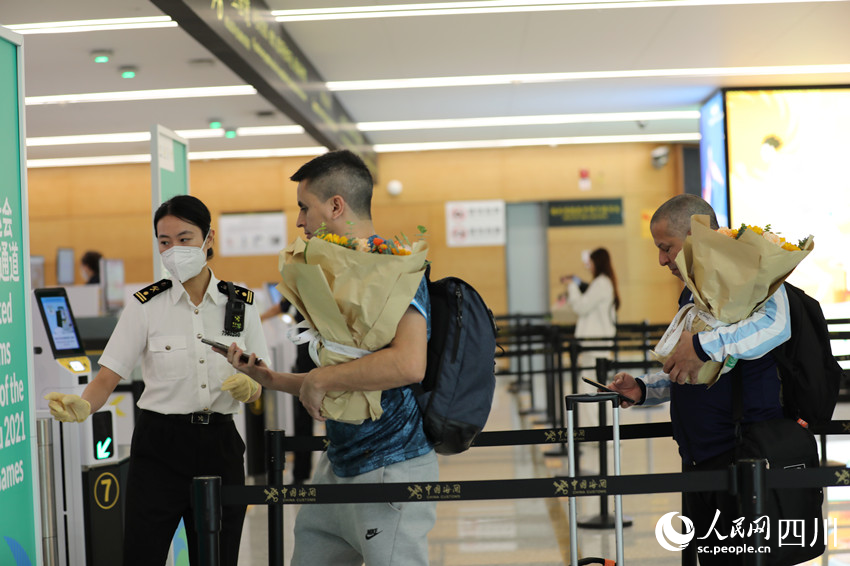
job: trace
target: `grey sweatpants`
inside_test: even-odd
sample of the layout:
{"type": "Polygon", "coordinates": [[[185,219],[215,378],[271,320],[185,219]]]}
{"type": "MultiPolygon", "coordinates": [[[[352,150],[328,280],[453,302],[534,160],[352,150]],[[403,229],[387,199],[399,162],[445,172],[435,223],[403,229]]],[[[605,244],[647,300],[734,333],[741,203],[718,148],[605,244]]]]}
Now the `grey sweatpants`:
{"type": "MultiPolygon", "coordinates": [[[[399,503],[326,504],[303,505],[299,511],[294,530],[295,545],[292,566],[359,566],[365,562],[366,566],[428,566],[428,536],[436,521],[436,502],[403,502],[399,503]]],[[[432,451],[425,455],[353,477],[339,477],[334,474],[326,454],[322,455],[311,483],[318,484],[353,485],[363,483],[437,482],[439,478],[436,453],[432,451]]]]}

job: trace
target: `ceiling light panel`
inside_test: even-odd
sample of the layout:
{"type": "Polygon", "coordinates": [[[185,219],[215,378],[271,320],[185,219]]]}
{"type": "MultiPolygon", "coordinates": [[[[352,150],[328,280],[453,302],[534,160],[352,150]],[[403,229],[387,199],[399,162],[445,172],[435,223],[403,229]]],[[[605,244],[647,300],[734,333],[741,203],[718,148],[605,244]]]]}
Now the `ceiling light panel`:
{"type": "Polygon", "coordinates": [[[572,81],[582,81],[616,79],[659,78],[728,77],[740,76],[797,75],[840,73],[850,73],[850,64],[825,64],[823,65],[805,65],[697,68],[631,70],[520,74],[413,78],[340,81],[330,81],[326,83],[329,90],[336,92],[364,90],[381,90],[422,88],[510,85],[572,81]]]}
{"type": "Polygon", "coordinates": [[[33,23],[5,26],[22,35],[66,33],[139,29],[147,29],[171,27],[177,27],[177,23],[167,16],[160,16],[156,17],[124,18],[51,22],[33,23]]]}
{"type": "Polygon", "coordinates": [[[225,96],[236,96],[253,95],[257,93],[256,89],[249,85],[236,85],[234,86],[186,88],[147,90],[89,93],[55,95],[26,97],[25,104],[30,106],[53,104],[128,101],[210,97],[225,96]]]}
{"type": "Polygon", "coordinates": [[[612,9],[637,8],[674,8],[704,6],[803,3],[812,2],[839,2],[847,0],[598,0],[567,2],[560,0],[482,0],[473,2],[446,2],[329,8],[281,10],[271,11],[278,22],[298,22],[428,16],[445,16],[564,11],[612,9]]]}

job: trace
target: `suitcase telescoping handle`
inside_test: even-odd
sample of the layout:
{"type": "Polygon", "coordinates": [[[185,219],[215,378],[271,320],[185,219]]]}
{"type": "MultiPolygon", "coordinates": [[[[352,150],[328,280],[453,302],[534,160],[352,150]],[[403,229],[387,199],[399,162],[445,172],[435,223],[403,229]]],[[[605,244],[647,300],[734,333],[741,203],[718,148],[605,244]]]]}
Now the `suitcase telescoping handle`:
{"type": "MultiPolygon", "coordinates": [[[[579,403],[612,403],[613,407],[612,416],[614,451],[614,475],[619,476],[621,472],[620,458],[619,406],[621,397],[616,393],[604,393],[566,395],[565,400],[567,411],[567,418],[569,477],[574,478],[577,472],[575,468],[575,449],[573,419],[573,412],[577,407],[579,403]]],[[[618,493],[614,496],[615,510],[616,565],[623,565],[623,531],[622,496],[618,493]]],[[[577,538],[576,501],[575,496],[569,496],[569,519],[571,566],[579,566],[577,538]]],[[[605,426],[604,422],[599,426],[605,426]]]]}

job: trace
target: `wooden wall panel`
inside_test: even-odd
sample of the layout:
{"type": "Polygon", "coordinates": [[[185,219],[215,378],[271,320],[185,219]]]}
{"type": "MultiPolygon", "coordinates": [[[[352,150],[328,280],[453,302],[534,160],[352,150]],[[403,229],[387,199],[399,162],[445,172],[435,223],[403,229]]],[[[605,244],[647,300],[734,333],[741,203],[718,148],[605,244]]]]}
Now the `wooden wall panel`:
{"type": "MultiPolygon", "coordinates": [[[[559,292],[558,276],[570,272],[585,275],[580,259],[580,250],[605,245],[613,256],[623,302],[619,320],[665,322],[670,320],[681,284],[657,264],[656,250],[645,234],[646,216],[670,196],[681,192],[680,168],[675,163],[677,152],[671,151],[671,165],[657,171],[651,165],[652,144],[618,144],[380,154],[373,204],[374,223],[379,233],[388,236],[404,233],[413,238],[420,223],[427,228],[433,279],[454,274],[474,284],[497,314],[507,311],[504,247],[448,248],[445,236],[445,201],[455,200],[501,199],[517,202],[589,198],[623,198],[625,222],[620,227],[549,228],[550,300],[559,292]],[[579,169],[589,169],[592,183],[591,191],[578,190],[579,169]],[[404,183],[402,195],[388,195],[385,184],[394,178],[404,183]]],[[[79,254],[94,248],[111,257],[124,258],[128,281],[148,282],[152,276],[150,167],[143,165],[39,169],[29,171],[31,242],[32,254],[46,256],[46,284],[55,284],[55,248],[70,245],[79,254]]],[[[288,179],[308,158],[272,158],[252,160],[191,161],[190,165],[190,191],[204,201],[212,212],[214,229],[221,213],[282,210],[287,216],[287,239],[291,241],[301,233],[297,226],[296,184],[288,179]]],[[[211,263],[217,275],[255,286],[278,279],[276,255],[229,258],[217,256],[211,263]]]]}

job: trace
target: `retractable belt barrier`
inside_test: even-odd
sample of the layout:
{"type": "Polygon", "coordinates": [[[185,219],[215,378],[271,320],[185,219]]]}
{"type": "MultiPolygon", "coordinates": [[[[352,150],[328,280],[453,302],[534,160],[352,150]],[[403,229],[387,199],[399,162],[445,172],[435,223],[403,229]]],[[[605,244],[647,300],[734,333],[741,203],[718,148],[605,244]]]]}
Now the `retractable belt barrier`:
{"type": "MultiPolygon", "coordinates": [[[[742,474],[761,474],[765,479],[763,489],[850,486],[850,469],[843,467],[825,467],[802,470],[766,470],[766,460],[745,460],[724,470],[610,476],[604,475],[575,477],[557,476],[546,478],[339,485],[287,485],[282,483],[283,450],[322,450],[326,439],[287,437],[279,430],[266,430],[266,444],[269,449],[269,486],[223,486],[219,476],[196,477],[193,481],[193,507],[198,536],[200,562],[202,566],[220,566],[218,542],[221,525],[221,507],[225,505],[266,505],[269,509],[269,565],[278,566],[283,563],[283,539],[271,533],[282,533],[282,507],[286,505],[388,502],[433,502],[573,497],[728,490],[750,499],[764,493],[750,494],[743,490],[759,483],[742,478],[742,474]]],[[[541,444],[565,441],[566,431],[558,429],[480,433],[473,446],[500,446],[520,444],[541,444]]],[[[670,435],[670,423],[623,425],[620,430],[620,439],[637,439],[670,435]]],[[[579,442],[613,438],[613,426],[576,429],[575,440],[579,442]]],[[[836,421],[827,426],[831,434],[850,434],[850,421],[836,421]]]]}
{"type": "MultiPolygon", "coordinates": [[[[568,439],[567,428],[547,428],[543,429],[501,431],[483,431],[477,435],[471,447],[486,447],[566,443],[568,439]]],[[[642,439],[668,437],[672,436],[672,426],[670,422],[621,425],[620,439],[642,439]]],[[[281,439],[283,451],[324,451],[329,443],[326,437],[294,437],[286,436],[281,439]]],[[[586,442],[613,439],[613,430],[611,426],[577,428],[575,432],[576,442],[586,442]]],[[[850,421],[839,421],[847,424],[845,433],[850,435],[850,421]]],[[[838,431],[834,434],[844,434],[838,431]]]]}
{"type": "MultiPolygon", "coordinates": [[[[567,428],[547,428],[542,429],[503,431],[484,431],[478,434],[471,447],[486,447],[566,443],[568,439],[567,428]]],[[[667,437],[672,436],[672,426],[669,422],[620,425],[620,440],[633,439],[643,439],[667,437]]],[[[283,451],[324,451],[329,443],[326,437],[295,437],[285,436],[280,439],[283,451]]],[[[613,426],[608,426],[578,428],[575,432],[576,442],[588,442],[613,439],[613,426]]],[[[821,425],[813,425],[809,427],[813,434],[841,435],[850,434],[850,420],[840,420],[821,425]]]]}
{"type": "MultiPolygon", "coordinates": [[[[557,476],[549,478],[342,485],[283,485],[284,451],[323,451],[329,442],[325,437],[287,437],[280,430],[266,430],[266,442],[268,461],[267,486],[222,486],[220,476],[194,477],[192,495],[201,566],[220,566],[218,542],[221,525],[221,507],[225,505],[267,505],[269,515],[269,565],[283,565],[283,505],[389,502],[433,502],[647,494],[669,492],[728,491],[752,505],[762,500],[767,489],[808,488],[850,485],[850,469],[843,467],[823,467],[801,470],[767,470],[765,460],[744,460],[723,470],[612,476],[605,475],[573,477],[557,476]]],[[[602,340],[593,338],[577,339],[571,334],[575,327],[527,323],[512,325],[500,333],[499,345],[518,348],[497,353],[497,357],[522,359],[534,355],[544,355],[549,397],[563,398],[563,354],[570,354],[573,391],[577,386],[578,371],[594,369],[577,367],[577,354],[582,351],[611,350],[615,359],[595,368],[600,373],[616,369],[644,367],[651,363],[646,357],[657,332],[665,330],[644,323],[618,326],[618,337],[603,339],[614,342],[612,346],[584,345],[583,341],[602,340]],[[618,361],[616,353],[627,350],[644,352],[644,360],[618,361]]],[[[570,441],[566,426],[545,429],[481,432],[472,447],[563,444],[570,441]]],[[[620,426],[620,439],[645,439],[672,436],[672,424],[664,422],[620,426]]],[[[574,442],[597,442],[613,439],[613,426],[574,428],[574,442]]],[[[809,427],[825,441],[827,435],[850,434],[850,421],[833,421],[825,425],[809,427]]],[[[563,406],[560,416],[550,407],[550,423],[565,425],[563,406]]],[[[831,340],[850,339],[850,332],[830,332],[831,340]]],[[[537,372],[518,371],[518,380],[537,372]]],[[[500,320],[523,321],[522,317],[496,317],[500,320]]],[[[848,319],[828,322],[829,324],[850,323],[848,319]]]]}

